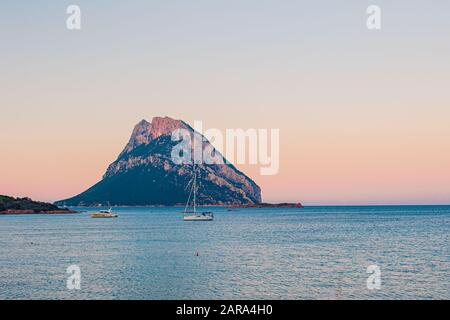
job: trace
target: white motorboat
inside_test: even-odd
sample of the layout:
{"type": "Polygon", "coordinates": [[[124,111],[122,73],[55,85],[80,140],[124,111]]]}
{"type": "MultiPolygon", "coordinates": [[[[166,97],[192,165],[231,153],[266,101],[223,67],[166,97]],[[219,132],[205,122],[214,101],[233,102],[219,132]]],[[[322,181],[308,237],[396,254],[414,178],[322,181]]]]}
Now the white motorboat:
{"type": "Polygon", "coordinates": [[[118,216],[116,213],[112,212],[112,208],[111,208],[107,210],[100,210],[99,212],[93,213],[90,216],[93,218],[117,218],[118,216]]]}

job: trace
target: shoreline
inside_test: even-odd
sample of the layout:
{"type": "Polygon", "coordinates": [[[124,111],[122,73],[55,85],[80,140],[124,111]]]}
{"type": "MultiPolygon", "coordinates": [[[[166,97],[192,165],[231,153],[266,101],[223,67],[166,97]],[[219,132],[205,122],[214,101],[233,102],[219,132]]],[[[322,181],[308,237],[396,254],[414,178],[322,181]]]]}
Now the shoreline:
{"type": "Polygon", "coordinates": [[[3,211],[0,211],[0,215],[46,215],[67,214],[75,214],[80,213],[80,211],[72,210],[60,210],[44,211],[40,211],[36,212],[32,210],[7,210],[3,211]]]}
{"type": "MultiPolygon", "coordinates": [[[[197,208],[215,208],[236,209],[240,209],[263,208],[305,208],[302,204],[298,203],[274,204],[270,204],[262,203],[264,204],[240,205],[228,205],[224,204],[210,205],[197,205],[197,208]]],[[[122,205],[118,206],[111,206],[111,208],[184,208],[186,205],[122,205]]],[[[95,209],[107,208],[110,206],[70,206],[74,208],[95,209]]]]}
{"type": "Polygon", "coordinates": [[[233,209],[240,208],[244,209],[259,208],[303,208],[304,206],[300,203],[280,203],[276,204],[270,203],[256,203],[258,204],[239,205],[235,205],[229,206],[227,207],[233,209]]]}

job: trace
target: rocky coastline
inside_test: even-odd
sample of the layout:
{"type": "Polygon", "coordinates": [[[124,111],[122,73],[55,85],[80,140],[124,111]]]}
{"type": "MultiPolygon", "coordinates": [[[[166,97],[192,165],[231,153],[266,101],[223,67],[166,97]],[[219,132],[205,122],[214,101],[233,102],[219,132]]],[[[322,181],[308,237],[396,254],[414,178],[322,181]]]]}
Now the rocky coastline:
{"type": "Polygon", "coordinates": [[[78,213],[78,211],[72,210],[65,208],[60,208],[57,206],[49,203],[41,202],[34,201],[29,198],[17,198],[1,195],[0,196],[0,215],[20,215],[43,214],[71,214],[78,213]]]}

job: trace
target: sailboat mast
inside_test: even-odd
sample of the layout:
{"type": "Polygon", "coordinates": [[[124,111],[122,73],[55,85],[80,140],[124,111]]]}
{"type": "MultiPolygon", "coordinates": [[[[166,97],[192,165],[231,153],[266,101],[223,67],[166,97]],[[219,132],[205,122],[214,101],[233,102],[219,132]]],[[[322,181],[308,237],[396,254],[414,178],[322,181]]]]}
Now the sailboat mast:
{"type": "Polygon", "coordinates": [[[193,207],[195,213],[196,211],[196,177],[195,162],[194,162],[193,166],[194,174],[193,191],[193,207]]]}

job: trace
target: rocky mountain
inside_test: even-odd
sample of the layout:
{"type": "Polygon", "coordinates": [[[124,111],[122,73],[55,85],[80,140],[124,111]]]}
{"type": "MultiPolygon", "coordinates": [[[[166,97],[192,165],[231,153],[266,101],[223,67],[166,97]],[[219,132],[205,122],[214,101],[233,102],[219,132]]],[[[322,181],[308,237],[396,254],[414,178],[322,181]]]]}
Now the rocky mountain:
{"type": "MultiPolygon", "coordinates": [[[[172,148],[180,142],[171,140],[173,130],[184,129],[194,135],[194,131],[185,121],[156,117],[150,122],[143,120],[136,125],[129,141],[117,159],[108,168],[102,180],[84,192],[72,198],[56,202],[72,206],[91,206],[100,204],[123,205],[177,205],[185,203],[189,195],[190,188],[189,183],[193,176],[193,164],[175,164],[171,158],[172,148]]],[[[258,185],[232,165],[226,162],[222,164],[202,164],[196,165],[198,187],[197,196],[198,203],[202,205],[236,205],[255,204],[261,202],[261,191],[258,185]]],[[[203,137],[203,149],[209,147],[216,152],[214,148],[207,139],[203,137]]]]}

